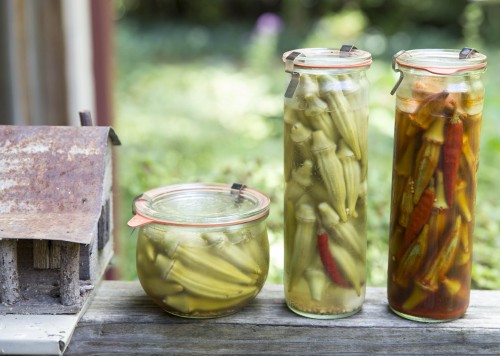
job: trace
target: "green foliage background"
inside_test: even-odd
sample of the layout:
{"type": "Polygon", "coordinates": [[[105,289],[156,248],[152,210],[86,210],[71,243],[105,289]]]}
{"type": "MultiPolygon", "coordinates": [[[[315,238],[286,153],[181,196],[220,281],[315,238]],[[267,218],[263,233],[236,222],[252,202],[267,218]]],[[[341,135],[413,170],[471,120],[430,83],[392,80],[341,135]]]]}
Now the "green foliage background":
{"type": "Polygon", "coordinates": [[[242,182],[269,195],[272,201],[268,224],[271,252],[270,283],[282,283],[283,255],[283,165],[282,122],[283,94],[288,77],[284,71],[280,55],[286,50],[305,47],[337,47],[347,42],[373,53],[374,61],[367,75],[371,84],[370,98],[369,149],[368,285],[385,286],[386,277],[395,100],[389,93],[397,78],[391,69],[390,57],[401,49],[474,47],[488,55],[489,63],[485,76],[486,96],[483,123],[476,215],[473,280],[474,288],[500,289],[500,260],[494,255],[499,247],[500,195],[497,180],[500,175],[500,144],[498,118],[500,111],[500,50],[493,42],[500,31],[492,18],[500,13],[500,5],[467,3],[463,0],[431,1],[364,0],[360,1],[173,1],[118,1],[116,26],[117,64],[115,95],[116,116],[114,125],[124,145],[118,148],[119,218],[119,253],[115,261],[124,279],[135,279],[135,239],[126,226],[133,197],[155,187],[188,182],[242,182]],[[282,23],[256,24],[259,16],[267,12],[273,12],[282,23]]]}

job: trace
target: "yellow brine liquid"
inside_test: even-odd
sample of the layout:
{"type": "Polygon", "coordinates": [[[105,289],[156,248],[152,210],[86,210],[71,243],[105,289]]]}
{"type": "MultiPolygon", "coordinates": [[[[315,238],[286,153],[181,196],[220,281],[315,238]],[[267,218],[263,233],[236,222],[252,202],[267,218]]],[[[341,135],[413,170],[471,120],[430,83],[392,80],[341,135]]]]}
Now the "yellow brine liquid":
{"type": "Polygon", "coordinates": [[[221,228],[196,229],[155,224],[140,228],[137,249],[137,271],[142,287],[151,298],[167,312],[183,317],[204,318],[216,317],[234,313],[250,302],[260,291],[266,279],[269,265],[269,247],[265,222],[261,220],[256,222],[221,228]]]}
{"type": "Polygon", "coordinates": [[[367,131],[368,117],[367,82],[362,71],[349,74],[301,74],[299,84],[292,98],[285,99],[285,227],[285,291],[287,306],[300,315],[315,318],[337,318],[352,315],[360,309],[365,299],[366,264],[367,131]]]}

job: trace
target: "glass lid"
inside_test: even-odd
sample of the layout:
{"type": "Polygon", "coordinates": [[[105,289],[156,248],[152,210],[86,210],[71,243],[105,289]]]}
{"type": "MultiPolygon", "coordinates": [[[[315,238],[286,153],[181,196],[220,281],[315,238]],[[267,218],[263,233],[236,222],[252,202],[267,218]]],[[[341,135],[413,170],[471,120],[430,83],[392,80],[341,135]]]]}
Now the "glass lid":
{"type": "Polygon", "coordinates": [[[353,68],[369,66],[372,62],[371,54],[367,52],[350,45],[344,45],[341,49],[319,48],[309,48],[297,49],[290,51],[284,53],[282,59],[286,64],[291,58],[295,67],[316,68],[353,68]]]}
{"type": "Polygon", "coordinates": [[[445,75],[455,74],[462,71],[482,69],[486,67],[487,57],[471,48],[463,48],[462,50],[448,49],[422,49],[403,51],[397,53],[394,57],[396,62],[400,67],[404,67],[425,70],[431,73],[445,75]]]}
{"type": "Polygon", "coordinates": [[[168,186],[155,189],[143,193],[134,203],[134,209],[136,216],[129,221],[129,226],[134,227],[144,225],[148,223],[155,223],[184,226],[219,226],[232,225],[256,220],[268,214],[270,201],[268,197],[258,191],[248,188],[241,184],[192,183],[168,186]]]}

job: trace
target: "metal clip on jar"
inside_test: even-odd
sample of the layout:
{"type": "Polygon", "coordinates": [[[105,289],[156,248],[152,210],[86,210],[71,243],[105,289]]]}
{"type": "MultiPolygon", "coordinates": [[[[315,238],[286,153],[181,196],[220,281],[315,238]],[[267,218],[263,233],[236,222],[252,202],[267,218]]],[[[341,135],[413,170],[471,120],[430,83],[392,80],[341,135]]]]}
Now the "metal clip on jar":
{"type": "Polygon", "coordinates": [[[286,301],[289,308],[296,313],[307,317],[325,319],[347,317],[359,311],[364,301],[366,274],[366,224],[368,97],[368,84],[365,73],[372,61],[370,53],[345,45],[341,49],[309,48],[286,52],[283,56],[286,72],[291,73],[291,81],[285,93],[284,103],[285,185],[285,272],[284,276],[286,301]]]}
{"type": "Polygon", "coordinates": [[[217,317],[235,313],[249,303],[260,291],[266,279],[269,265],[269,248],[266,225],[266,221],[269,211],[269,199],[261,193],[240,184],[227,185],[198,183],[169,186],[147,191],[134,201],[135,216],[128,223],[129,227],[139,228],[137,248],[137,272],[142,287],[152,300],[169,313],[183,317],[198,318],[217,317]]]}
{"type": "Polygon", "coordinates": [[[401,51],[394,56],[392,67],[402,75],[392,93],[397,92],[395,127],[388,276],[388,297],[390,306],[396,314],[409,319],[426,322],[445,321],[456,319],[464,314],[469,304],[471,273],[471,261],[480,132],[484,91],[481,76],[486,67],[486,56],[470,48],[460,50],[432,50],[428,49],[401,51]]]}

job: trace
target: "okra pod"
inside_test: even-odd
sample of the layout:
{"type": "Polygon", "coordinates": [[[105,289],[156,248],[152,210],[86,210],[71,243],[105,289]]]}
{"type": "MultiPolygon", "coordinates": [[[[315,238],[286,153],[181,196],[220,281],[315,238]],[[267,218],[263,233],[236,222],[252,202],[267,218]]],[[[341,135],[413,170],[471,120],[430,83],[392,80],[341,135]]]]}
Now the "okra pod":
{"type": "Polygon", "coordinates": [[[297,208],[296,215],[297,227],[295,232],[294,239],[293,250],[291,256],[292,257],[288,264],[289,268],[289,276],[290,282],[288,286],[289,291],[293,289],[303,275],[306,268],[311,262],[316,251],[316,240],[315,236],[316,220],[316,216],[312,207],[306,204],[302,204],[297,208]]]}
{"type": "Polygon", "coordinates": [[[301,161],[302,162],[306,160],[312,160],[311,146],[312,132],[310,129],[300,123],[296,123],[296,124],[292,126],[290,136],[296,150],[301,161]]]}
{"type": "Polygon", "coordinates": [[[341,90],[323,90],[320,88],[334,88],[339,86],[332,77],[322,76],[319,81],[320,89],[320,93],[327,103],[330,109],[334,125],[335,125],[343,138],[353,151],[357,159],[361,159],[361,149],[359,144],[359,140],[356,123],[353,119],[352,110],[346,98],[341,90]]]}
{"type": "Polygon", "coordinates": [[[334,207],[342,221],[347,221],[346,202],[346,190],[342,165],[336,154],[336,145],[326,137],[322,131],[314,131],[312,135],[313,139],[312,147],[312,151],[316,159],[319,171],[334,207]]]}
{"type": "Polygon", "coordinates": [[[355,209],[359,193],[359,185],[361,181],[361,168],[359,163],[351,149],[347,146],[345,142],[341,139],[338,147],[337,156],[341,162],[343,167],[346,192],[346,203],[349,216],[358,217],[355,209]]]}

